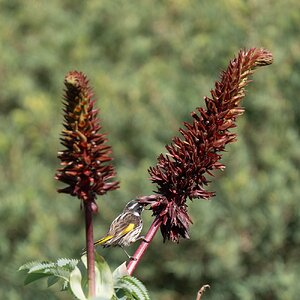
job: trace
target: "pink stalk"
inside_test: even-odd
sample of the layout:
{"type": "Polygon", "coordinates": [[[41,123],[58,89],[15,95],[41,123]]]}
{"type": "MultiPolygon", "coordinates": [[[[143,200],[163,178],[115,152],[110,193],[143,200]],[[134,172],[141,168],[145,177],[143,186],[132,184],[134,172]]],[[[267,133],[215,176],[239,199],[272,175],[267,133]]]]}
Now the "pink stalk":
{"type": "Polygon", "coordinates": [[[88,201],[87,201],[85,202],[84,203],[85,216],[86,232],[86,238],[87,260],[87,265],[88,287],[88,294],[90,298],[95,297],[96,290],[95,279],[95,274],[94,255],[93,234],[92,211],[92,202],[88,201]]]}
{"type": "Polygon", "coordinates": [[[151,242],[158,230],[160,226],[162,221],[157,218],[153,221],[153,222],[145,237],[143,242],[141,243],[133,256],[129,262],[127,266],[127,268],[129,275],[132,275],[133,271],[134,271],[145,252],[149,246],[151,242]]]}

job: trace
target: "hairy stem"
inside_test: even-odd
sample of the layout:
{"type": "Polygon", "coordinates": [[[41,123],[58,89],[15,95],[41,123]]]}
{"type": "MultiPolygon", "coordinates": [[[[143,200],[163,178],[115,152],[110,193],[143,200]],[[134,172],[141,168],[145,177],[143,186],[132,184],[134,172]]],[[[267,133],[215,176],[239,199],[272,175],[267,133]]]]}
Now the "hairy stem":
{"type": "Polygon", "coordinates": [[[127,266],[127,268],[129,275],[132,275],[133,271],[134,271],[145,252],[149,246],[151,242],[158,230],[160,226],[162,221],[157,218],[153,221],[153,222],[146,235],[143,242],[140,244],[138,248],[129,262],[127,266]]]}
{"type": "Polygon", "coordinates": [[[90,201],[85,201],[84,204],[85,215],[86,231],[86,238],[87,260],[88,290],[89,297],[94,297],[95,295],[96,288],[95,281],[95,272],[94,255],[93,234],[92,211],[92,202],[90,201]]]}

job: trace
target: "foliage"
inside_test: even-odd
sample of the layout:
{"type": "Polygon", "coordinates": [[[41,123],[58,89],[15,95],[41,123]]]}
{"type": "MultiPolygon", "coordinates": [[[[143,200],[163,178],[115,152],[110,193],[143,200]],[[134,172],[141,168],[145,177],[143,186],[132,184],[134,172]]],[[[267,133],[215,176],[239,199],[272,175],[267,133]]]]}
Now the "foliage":
{"type": "MultiPolygon", "coordinates": [[[[45,299],[68,299],[54,287],[48,290],[31,285],[23,287],[22,277],[14,271],[26,261],[64,256],[77,258],[83,246],[82,213],[76,205],[65,206],[73,200],[56,193],[57,184],[52,178],[58,163],[56,153],[61,148],[57,139],[62,121],[60,100],[64,75],[70,70],[79,69],[88,74],[98,99],[104,131],[109,133],[121,188],[105,198],[98,206],[103,218],[94,218],[100,229],[94,231],[99,237],[106,232],[107,227],[128,201],[133,197],[151,192],[147,171],[166,144],[196,105],[202,106],[201,96],[208,94],[219,72],[238,49],[245,47],[265,47],[274,53],[274,65],[258,73],[245,101],[245,114],[238,122],[238,142],[230,146],[223,158],[226,169],[209,188],[218,194],[211,202],[189,203],[192,213],[191,239],[176,245],[170,244],[162,245],[159,236],[155,239],[135,272],[151,292],[151,298],[162,300],[193,299],[199,286],[207,283],[211,286],[202,299],[297,299],[300,292],[298,281],[300,276],[299,257],[300,234],[299,184],[300,112],[299,100],[300,84],[299,32],[300,28],[300,2],[295,0],[279,1],[187,1],[183,0],[153,1],[67,1],[1,0],[0,5],[0,87],[1,91],[0,130],[0,209],[1,229],[0,260],[2,268],[0,279],[1,296],[8,300],[45,299]]],[[[119,266],[125,255],[117,248],[100,250],[111,266],[119,266]]],[[[146,210],[144,216],[146,229],[152,220],[146,210]]]]}
{"type": "Polygon", "coordinates": [[[23,265],[19,268],[19,271],[27,271],[28,274],[24,282],[26,284],[28,284],[44,277],[48,277],[48,287],[60,280],[62,281],[62,290],[66,290],[68,288],[70,280],[70,275],[75,268],[79,261],[75,259],[58,259],[57,262],[41,261],[42,262],[36,261],[30,262],[23,265]]]}
{"type": "MultiPolygon", "coordinates": [[[[76,299],[87,300],[86,296],[87,292],[87,266],[86,255],[81,257],[81,261],[74,259],[58,259],[57,262],[41,261],[35,261],[27,263],[20,267],[18,271],[26,271],[27,275],[24,283],[28,284],[47,277],[48,287],[60,281],[61,281],[61,289],[64,291],[69,291],[74,295],[76,299]]],[[[150,299],[147,291],[144,285],[136,278],[128,275],[126,267],[124,264],[120,266],[112,273],[109,267],[105,261],[101,256],[97,255],[95,257],[96,283],[96,295],[95,300],[127,299],[138,300],[148,300],[150,299]]]]}

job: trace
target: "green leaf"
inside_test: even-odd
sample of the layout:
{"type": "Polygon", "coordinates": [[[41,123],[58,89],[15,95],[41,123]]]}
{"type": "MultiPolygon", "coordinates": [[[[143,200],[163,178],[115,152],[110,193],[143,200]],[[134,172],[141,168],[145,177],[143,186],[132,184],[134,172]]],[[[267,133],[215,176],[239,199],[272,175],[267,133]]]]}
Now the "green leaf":
{"type": "Polygon", "coordinates": [[[123,290],[126,294],[129,293],[132,297],[132,299],[141,300],[150,300],[147,289],[146,288],[141,281],[134,277],[126,275],[126,276],[121,277],[116,284],[115,287],[116,288],[123,290]]]}
{"type": "Polygon", "coordinates": [[[105,299],[109,300],[115,295],[114,291],[113,276],[109,267],[103,257],[96,253],[95,254],[95,266],[96,288],[96,296],[105,299]]]}
{"type": "MultiPolygon", "coordinates": [[[[119,300],[119,298],[110,298],[99,296],[98,298],[98,296],[91,299],[92,300],[109,300],[107,299],[112,300],[116,300],[114,299],[119,300]]],[[[128,299],[124,298],[126,299],[122,299],[125,300],[130,300],[128,299]]]]}
{"type": "Polygon", "coordinates": [[[39,279],[43,278],[48,277],[48,287],[54,284],[60,280],[58,279],[62,279],[62,290],[66,290],[69,284],[70,276],[71,273],[74,269],[78,263],[78,260],[74,259],[62,259],[58,259],[57,262],[41,261],[35,261],[27,263],[23,265],[19,268],[19,271],[27,271],[27,276],[23,284],[28,284],[39,279]]]}
{"type": "Polygon", "coordinates": [[[51,267],[55,264],[53,262],[43,261],[32,261],[23,265],[19,268],[19,271],[26,270],[28,270],[28,272],[34,272],[35,270],[44,269],[47,267],[51,267]]]}
{"type": "Polygon", "coordinates": [[[114,270],[113,275],[114,283],[115,283],[122,277],[126,275],[129,275],[126,265],[126,262],[125,262],[122,264],[114,270]]]}
{"type": "Polygon", "coordinates": [[[67,267],[65,268],[71,269],[73,270],[78,263],[79,261],[76,259],[75,259],[62,258],[58,259],[56,264],[57,264],[58,267],[67,267]]]}
{"type": "Polygon", "coordinates": [[[25,279],[24,284],[25,285],[26,285],[42,278],[44,278],[50,276],[49,274],[41,273],[29,273],[25,279]]]}
{"type": "Polygon", "coordinates": [[[87,300],[86,296],[84,294],[81,284],[82,278],[81,273],[78,267],[75,267],[73,271],[71,272],[70,277],[70,288],[75,297],[81,300],[87,300]]]}
{"type": "Polygon", "coordinates": [[[53,275],[50,275],[47,280],[47,286],[49,287],[53,285],[58,282],[60,278],[53,275]]]}
{"type": "Polygon", "coordinates": [[[55,263],[45,262],[47,263],[43,262],[41,263],[37,263],[37,265],[31,267],[28,272],[31,273],[41,271],[39,272],[47,273],[51,272],[51,269],[55,269],[55,263]]]}
{"type": "Polygon", "coordinates": [[[84,253],[81,257],[81,261],[87,270],[87,255],[85,254],[84,253]]]}
{"type": "Polygon", "coordinates": [[[81,273],[82,278],[81,281],[81,285],[83,290],[87,295],[88,291],[88,286],[87,269],[87,259],[86,255],[83,255],[81,258],[81,259],[77,265],[77,266],[81,273]]]}
{"type": "Polygon", "coordinates": [[[36,261],[32,261],[30,262],[29,262],[19,267],[18,271],[28,270],[32,268],[32,267],[37,265],[38,264],[42,262],[36,261]]]}

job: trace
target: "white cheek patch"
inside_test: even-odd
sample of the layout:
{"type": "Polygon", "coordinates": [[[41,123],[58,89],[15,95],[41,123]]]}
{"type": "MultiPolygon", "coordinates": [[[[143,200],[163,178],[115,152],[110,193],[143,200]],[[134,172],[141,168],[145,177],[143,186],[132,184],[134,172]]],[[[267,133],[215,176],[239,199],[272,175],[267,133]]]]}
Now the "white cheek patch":
{"type": "Polygon", "coordinates": [[[139,217],[141,215],[137,212],[133,212],[133,216],[134,215],[139,217]]]}

